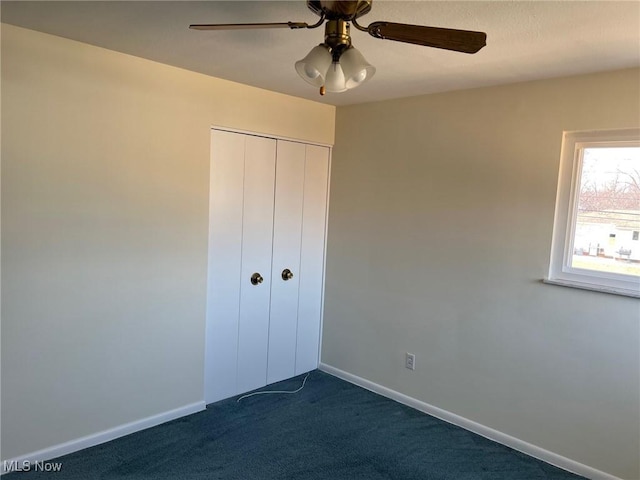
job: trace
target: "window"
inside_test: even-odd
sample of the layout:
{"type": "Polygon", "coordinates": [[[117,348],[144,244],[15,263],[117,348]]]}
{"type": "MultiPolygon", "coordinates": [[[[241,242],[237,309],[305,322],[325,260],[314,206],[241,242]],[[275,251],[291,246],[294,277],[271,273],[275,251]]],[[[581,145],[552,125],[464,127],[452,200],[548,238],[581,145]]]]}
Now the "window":
{"type": "Polygon", "coordinates": [[[545,282],[631,296],[640,298],[640,128],[610,131],[565,132],[563,140],[549,275],[545,282]]]}

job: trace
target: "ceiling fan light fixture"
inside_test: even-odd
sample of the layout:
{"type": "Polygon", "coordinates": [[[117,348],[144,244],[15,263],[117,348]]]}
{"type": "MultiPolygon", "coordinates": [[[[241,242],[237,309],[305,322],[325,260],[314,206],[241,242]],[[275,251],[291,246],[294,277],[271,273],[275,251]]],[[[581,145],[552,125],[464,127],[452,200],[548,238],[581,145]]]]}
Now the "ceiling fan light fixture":
{"type": "Polygon", "coordinates": [[[333,62],[330,66],[327,72],[326,76],[326,80],[324,85],[327,92],[336,93],[340,93],[346,91],[347,89],[345,78],[342,67],[339,62],[333,62]]]}
{"type": "Polygon", "coordinates": [[[312,49],[307,56],[295,63],[295,68],[299,76],[309,84],[319,87],[325,84],[325,78],[332,62],[332,55],[326,45],[322,44],[312,49]]]}
{"type": "Polygon", "coordinates": [[[345,78],[345,84],[347,89],[355,88],[371,78],[375,74],[376,68],[367,62],[361,52],[354,47],[350,47],[340,56],[340,61],[345,78]]]}
{"type": "Polygon", "coordinates": [[[315,23],[311,24],[304,22],[278,22],[215,24],[192,24],[188,27],[195,30],[226,30],[268,28],[314,29],[324,25],[324,42],[312,49],[307,56],[295,63],[295,68],[300,77],[308,83],[319,88],[320,95],[324,95],[325,91],[339,93],[359,86],[375,75],[376,68],[367,62],[359,51],[353,47],[350,31],[351,24],[359,31],[367,33],[377,39],[388,40],[471,54],[476,53],[486,45],[486,33],[482,32],[416,25],[383,21],[377,21],[366,26],[359,24],[357,20],[370,11],[373,0],[306,0],[307,5],[312,12],[321,18],[315,23]]]}

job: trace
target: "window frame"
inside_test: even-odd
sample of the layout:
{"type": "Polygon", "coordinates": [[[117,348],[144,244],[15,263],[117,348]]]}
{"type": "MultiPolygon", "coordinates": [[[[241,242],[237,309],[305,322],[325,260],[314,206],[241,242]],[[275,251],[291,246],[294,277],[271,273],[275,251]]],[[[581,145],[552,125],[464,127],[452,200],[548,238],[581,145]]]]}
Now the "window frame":
{"type": "Polygon", "coordinates": [[[571,262],[573,255],[580,181],[582,174],[582,161],[584,149],[591,147],[640,147],[640,128],[573,132],[564,132],[562,144],[551,251],[548,277],[543,280],[547,283],[554,284],[640,298],[640,277],[572,267],[571,262]]]}

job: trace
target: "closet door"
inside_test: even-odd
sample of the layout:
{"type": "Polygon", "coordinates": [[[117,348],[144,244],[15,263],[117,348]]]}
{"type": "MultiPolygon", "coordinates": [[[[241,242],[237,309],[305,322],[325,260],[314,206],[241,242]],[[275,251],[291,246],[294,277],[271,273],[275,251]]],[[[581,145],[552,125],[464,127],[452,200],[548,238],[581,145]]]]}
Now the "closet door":
{"type": "Polygon", "coordinates": [[[272,275],[267,384],[295,376],[298,308],[298,295],[300,278],[300,262],[305,172],[305,144],[278,140],[276,169],[272,275]]]}
{"type": "Polygon", "coordinates": [[[211,134],[209,227],[209,245],[205,353],[205,400],[209,403],[236,395],[236,377],[238,350],[238,322],[240,303],[241,261],[242,241],[245,135],[213,130],[211,134]]]}
{"type": "Polygon", "coordinates": [[[298,317],[295,376],[307,372],[318,367],[323,296],[325,233],[328,194],[329,148],[320,146],[306,145],[306,151],[301,253],[298,317]]]}
{"type": "Polygon", "coordinates": [[[211,160],[209,245],[205,366],[205,401],[209,403],[234,396],[317,368],[323,295],[324,251],[329,155],[329,148],[250,135],[213,130],[211,160]]]}
{"type": "Polygon", "coordinates": [[[237,392],[245,392],[266,385],[269,326],[274,200],[274,192],[276,157],[276,140],[246,135],[242,230],[242,246],[238,335],[237,370],[237,392]]]}
{"type": "Polygon", "coordinates": [[[271,269],[276,140],[259,137],[214,130],[211,135],[210,205],[209,220],[209,243],[205,369],[205,400],[209,403],[266,385],[271,269]],[[257,273],[263,278],[262,282],[253,284],[250,279],[257,273]]]}

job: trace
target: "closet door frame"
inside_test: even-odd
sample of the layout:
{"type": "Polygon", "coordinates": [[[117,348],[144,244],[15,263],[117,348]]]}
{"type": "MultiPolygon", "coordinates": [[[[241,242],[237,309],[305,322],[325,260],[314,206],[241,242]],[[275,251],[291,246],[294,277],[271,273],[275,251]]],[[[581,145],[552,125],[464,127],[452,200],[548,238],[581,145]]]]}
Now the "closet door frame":
{"type": "MultiPolygon", "coordinates": [[[[208,252],[206,298],[206,308],[204,344],[204,367],[203,392],[205,404],[211,403],[220,400],[220,398],[213,398],[211,379],[215,374],[215,366],[211,360],[213,347],[215,349],[215,333],[213,325],[214,306],[215,298],[211,289],[212,283],[212,250],[214,246],[212,240],[215,229],[213,222],[213,202],[215,198],[214,191],[217,181],[213,174],[213,145],[210,144],[209,179],[208,237],[208,252]]],[[[326,201],[326,208],[324,222],[324,231],[322,261],[320,324],[317,362],[319,366],[321,359],[323,329],[326,263],[326,257],[331,172],[333,145],[287,137],[219,126],[210,126],[210,139],[213,140],[213,132],[218,131],[299,143],[306,145],[324,147],[328,148],[328,163],[326,201]]]]}

